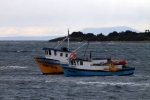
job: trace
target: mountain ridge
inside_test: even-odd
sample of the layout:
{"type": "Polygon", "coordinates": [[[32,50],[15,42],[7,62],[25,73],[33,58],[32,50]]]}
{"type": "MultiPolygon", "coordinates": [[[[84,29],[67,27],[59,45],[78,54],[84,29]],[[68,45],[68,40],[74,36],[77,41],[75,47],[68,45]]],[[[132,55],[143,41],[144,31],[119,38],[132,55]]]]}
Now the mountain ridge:
{"type": "Polygon", "coordinates": [[[125,31],[128,30],[135,32],[141,32],[137,30],[130,27],[124,26],[117,26],[115,27],[111,27],[97,28],[85,28],[81,30],[81,32],[86,33],[92,33],[96,35],[96,34],[100,34],[101,33],[105,35],[107,35],[112,32],[114,31],[119,32],[125,31]]]}
{"type": "MultiPolygon", "coordinates": [[[[139,31],[129,27],[125,26],[119,26],[117,27],[111,27],[97,28],[85,28],[80,31],[80,32],[85,33],[92,33],[96,35],[102,33],[103,35],[107,35],[112,32],[117,31],[115,32],[120,32],[128,30],[139,33],[139,31]]],[[[21,36],[7,37],[0,37],[0,41],[7,40],[49,40],[54,38],[63,37],[61,35],[59,36],[21,36]]]]}

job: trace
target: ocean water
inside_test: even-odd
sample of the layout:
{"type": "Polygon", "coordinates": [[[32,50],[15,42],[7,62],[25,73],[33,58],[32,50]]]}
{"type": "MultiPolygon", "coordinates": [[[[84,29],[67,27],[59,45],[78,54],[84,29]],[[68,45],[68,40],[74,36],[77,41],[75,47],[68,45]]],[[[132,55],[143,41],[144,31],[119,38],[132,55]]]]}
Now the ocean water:
{"type": "MultiPolygon", "coordinates": [[[[93,42],[88,45],[82,47],[76,51],[78,57],[88,57],[90,51],[94,51],[92,52],[93,57],[110,57],[113,59],[125,59],[128,65],[136,67],[134,75],[126,76],[101,76],[79,77],[66,77],[62,74],[56,75],[43,75],[32,57],[37,56],[44,57],[43,47],[49,47],[57,43],[52,43],[45,41],[0,41],[0,100],[150,100],[150,43],[142,43],[120,42],[93,42]]],[[[82,45],[82,42],[75,42],[70,44],[70,49],[73,50],[82,45]]],[[[65,43],[60,46],[66,46],[68,43],[65,43]]]]}

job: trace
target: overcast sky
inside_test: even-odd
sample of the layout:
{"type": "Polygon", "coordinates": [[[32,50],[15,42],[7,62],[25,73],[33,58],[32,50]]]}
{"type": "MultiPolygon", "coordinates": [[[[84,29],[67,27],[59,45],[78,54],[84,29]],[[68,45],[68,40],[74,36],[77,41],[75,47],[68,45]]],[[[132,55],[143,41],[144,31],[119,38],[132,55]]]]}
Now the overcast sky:
{"type": "Polygon", "coordinates": [[[86,27],[93,28],[111,27],[120,26],[127,26],[140,31],[145,31],[146,29],[150,29],[150,0],[0,0],[0,37],[9,36],[53,36],[60,35],[58,36],[66,35],[68,30],[66,29],[70,28],[70,32],[83,30],[83,28],[88,28],[86,27]]]}

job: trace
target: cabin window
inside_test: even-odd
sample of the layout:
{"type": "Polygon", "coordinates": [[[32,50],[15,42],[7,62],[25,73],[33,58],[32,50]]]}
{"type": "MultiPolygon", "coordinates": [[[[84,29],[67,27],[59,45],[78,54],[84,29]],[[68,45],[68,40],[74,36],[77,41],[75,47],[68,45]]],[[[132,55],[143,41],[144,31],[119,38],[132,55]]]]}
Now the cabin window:
{"type": "Polygon", "coordinates": [[[75,61],[77,62],[77,65],[79,65],[79,61],[75,61]]]}
{"type": "Polygon", "coordinates": [[[63,56],[63,53],[60,53],[60,56],[63,56]]]}
{"type": "Polygon", "coordinates": [[[48,55],[48,51],[46,50],[45,49],[45,54],[48,55]]]}
{"type": "Polygon", "coordinates": [[[76,65],[76,61],[74,59],[74,65],[76,65]]]}
{"type": "Polygon", "coordinates": [[[55,57],[57,54],[57,52],[55,50],[54,53],[55,57]]]}
{"type": "Polygon", "coordinates": [[[73,61],[71,59],[71,65],[73,65],[73,61]]]}
{"type": "Polygon", "coordinates": [[[66,57],[68,57],[68,54],[66,54],[66,57]]]}
{"type": "Polygon", "coordinates": [[[51,50],[49,50],[49,55],[51,55],[51,50]]]}
{"type": "Polygon", "coordinates": [[[80,65],[83,65],[83,61],[80,61],[80,65]]]}

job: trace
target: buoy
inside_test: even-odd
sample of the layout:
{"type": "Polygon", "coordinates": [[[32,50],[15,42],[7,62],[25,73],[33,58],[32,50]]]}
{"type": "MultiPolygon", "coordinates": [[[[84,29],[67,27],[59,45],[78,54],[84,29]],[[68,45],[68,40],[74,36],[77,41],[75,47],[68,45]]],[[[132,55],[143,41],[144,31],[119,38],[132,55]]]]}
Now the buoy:
{"type": "Polygon", "coordinates": [[[72,52],[69,57],[70,59],[71,57],[71,59],[75,57],[75,52],[72,52]]]}
{"type": "Polygon", "coordinates": [[[120,59],[119,64],[124,65],[126,64],[126,61],[125,60],[121,60],[120,59]]]}
{"type": "Polygon", "coordinates": [[[114,64],[125,65],[126,63],[126,61],[124,60],[112,60],[110,61],[114,64]]]}

